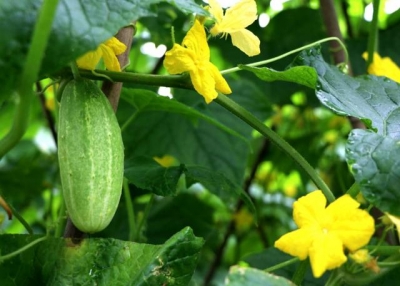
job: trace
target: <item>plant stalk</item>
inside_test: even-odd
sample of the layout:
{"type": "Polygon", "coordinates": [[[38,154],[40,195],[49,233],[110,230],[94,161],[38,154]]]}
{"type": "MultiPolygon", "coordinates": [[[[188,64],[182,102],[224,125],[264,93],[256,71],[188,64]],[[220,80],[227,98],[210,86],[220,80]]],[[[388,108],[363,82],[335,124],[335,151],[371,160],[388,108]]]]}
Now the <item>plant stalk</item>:
{"type": "Polygon", "coordinates": [[[25,63],[16,92],[18,99],[14,116],[13,124],[10,130],[0,142],[0,159],[19,142],[26,130],[28,125],[31,101],[34,94],[32,87],[38,76],[41,64],[46,48],[58,2],[58,0],[44,0],[43,4],[39,12],[38,19],[35,25],[30,46],[25,63]]]}

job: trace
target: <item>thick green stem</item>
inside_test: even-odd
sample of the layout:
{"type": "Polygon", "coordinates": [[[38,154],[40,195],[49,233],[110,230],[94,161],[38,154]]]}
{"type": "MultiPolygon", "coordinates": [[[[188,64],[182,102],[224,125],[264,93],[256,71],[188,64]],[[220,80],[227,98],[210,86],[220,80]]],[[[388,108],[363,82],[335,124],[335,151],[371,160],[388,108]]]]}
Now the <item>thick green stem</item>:
{"type": "Polygon", "coordinates": [[[333,202],[335,198],[333,194],[325,183],[310,164],[295,149],[278,135],[250,113],[248,111],[226,96],[220,93],[215,102],[216,102],[251,126],[275,144],[300,165],[300,166],[308,175],[315,184],[323,193],[329,202],[333,202]]]}
{"type": "MultiPolygon", "coordinates": [[[[191,82],[188,74],[182,75],[158,75],[144,74],[128,72],[118,72],[99,70],[95,70],[95,74],[92,71],[80,69],[79,72],[80,76],[90,79],[95,80],[104,80],[103,74],[111,80],[115,82],[134,83],[153,86],[161,86],[174,87],[186,89],[193,89],[193,86],[191,82]]],[[[71,71],[64,71],[61,75],[66,73],[71,71]]]]}
{"type": "Polygon", "coordinates": [[[16,92],[19,97],[19,100],[16,107],[13,124],[10,131],[0,142],[0,158],[2,157],[17,144],[25,132],[28,125],[30,106],[33,95],[34,95],[32,87],[38,76],[40,67],[51,30],[53,20],[58,2],[58,0],[45,0],[40,10],[38,20],[35,25],[31,43],[21,77],[16,92]]]}
{"type": "Polygon", "coordinates": [[[367,68],[373,61],[373,57],[374,53],[377,49],[378,41],[378,18],[379,12],[380,0],[373,0],[373,18],[371,23],[370,24],[370,28],[368,41],[367,52],[368,50],[367,68]]]}

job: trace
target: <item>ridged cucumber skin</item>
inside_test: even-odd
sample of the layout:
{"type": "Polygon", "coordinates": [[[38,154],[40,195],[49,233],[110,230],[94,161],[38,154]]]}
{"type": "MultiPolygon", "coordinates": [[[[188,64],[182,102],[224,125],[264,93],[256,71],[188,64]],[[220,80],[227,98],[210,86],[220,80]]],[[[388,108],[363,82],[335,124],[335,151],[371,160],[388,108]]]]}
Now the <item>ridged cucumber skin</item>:
{"type": "Polygon", "coordinates": [[[93,233],[101,231],[109,225],[117,209],[122,191],[124,150],[120,128],[113,110],[108,100],[96,84],[89,80],[81,79],[70,81],[66,86],[60,102],[58,137],[58,154],[61,180],[64,199],[69,216],[76,227],[86,233],[93,233]]]}

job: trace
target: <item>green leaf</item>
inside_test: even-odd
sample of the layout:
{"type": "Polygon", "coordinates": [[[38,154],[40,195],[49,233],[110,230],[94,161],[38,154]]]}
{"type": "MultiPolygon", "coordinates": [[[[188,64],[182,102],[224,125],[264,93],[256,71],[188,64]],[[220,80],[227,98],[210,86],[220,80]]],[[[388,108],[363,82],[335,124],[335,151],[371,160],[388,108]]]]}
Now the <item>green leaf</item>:
{"type": "Polygon", "coordinates": [[[268,82],[279,81],[284,81],[297,83],[314,89],[316,85],[317,79],[317,75],[314,68],[309,67],[305,66],[299,67],[293,67],[288,69],[284,71],[276,71],[272,69],[266,67],[262,68],[252,67],[244,65],[239,65],[238,68],[252,72],[259,78],[264,81],[268,82]]]}
{"type": "Polygon", "coordinates": [[[400,202],[400,191],[399,187],[400,169],[400,145],[396,141],[389,137],[385,137],[368,130],[355,129],[350,133],[346,149],[346,156],[348,162],[352,167],[356,181],[360,186],[361,191],[365,198],[381,210],[399,216],[400,212],[399,206],[400,202]]]}
{"type": "MultiPolygon", "coordinates": [[[[195,237],[190,228],[185,228],[173,236],[162,245],[141,244],[111,239],[101,239],[95,238],[85,239],[77,246],[67,239],[50,238],[17,256],[4,262],[0,267],[0,285],[32,285],[32,281],[37,285],[163,285],[187,285],[190,280],[196,266],[199,252],[204,244],[203,239],[195,237]]],[[[25,235],[1,235],[0,240],[1,254],[8,253],[27,244],[37,237],[25,235]]]]}
{"type": "Polygon", "coordinates": [[[365,122],[370,127],[376,130],[379,135],[388,136],[400,141],[400,130],[398,122],[400,121],[400,110],[399,106],[400,100],[400,85],[388,78],[372,76],[372,75],[353,78],[341,72],[337,67],[327,64],[323,59],[318,48],[312,48],[301,53],[294,62],[294,65],[308,65],[316,69],[318,76],[318,81],[316,87],[316,94],[320,101],[326,106],[341,115],[347,115],[359,118],[365,122]]]}
{"type": "Polygon", "coordinates": [[[141,113],[155,111],[167,111],[173,113],[180,114],[192,120],[195,125],[198,119],[201,119],[212,124],[217,127],[229,134],[236,136],[246,141],[248,141],[242,135],[232,129],[221,123],[211,117],[204,114],[175,100],[172,100],[168,98],[157,94],[151,91],[143,89],[124,89],[121,94],[122,98],[129,103],[136,109],[135,113],[141,113]]]}
{"type": "Polygon", "coordinates": [[[200,183],[210,191],[216,195],[224,202],[229,205],[235,204],[238,197],[242,199],[253,214],[256,214],[255,208],[250,198],[243,190],[240,186],[233,182],[223,174],[220,172],[200,166],[187,166],[185,169],[185,174],[187,185],[189,186],[195,183],[200,183]]]}
{"type": "MultiPolygon", "coordinates": [[[[123,132],[126,159],[144,155],[150,157],[169,155],[174,157],[180,162],[190,166],[194,165],[207,167],[211,170],[217,170],[237,184],[241,184],[243,179],[249,151],[249,144],[242,139],[243,137],[250,139],[252,130],[249,126],[215,103],[205,104],[203,98],[195,92],[187,90],[174,90],[174,95],[181,103],[174,103],[174,100],[153,96],[149,93],[141,95],[142,91],[134,93],[132,104],[134,108],[125,105],[121,102],[118,112],[122,123],[129,117],[128,113],[132,114],[141,109],[148,110],[144,112],[137,112],[132,122],[123,132]],[[198,120],[199,116],[196,112],[215,120],[227,128],[233,130],[242,137],[235,136],[207,120],[198,120]],[[182,103],[182,99],[189,101],[182,103]],[[151,105],[147,106],[149,101],[151,105]]],[[[252,113],[263,120],[270,114],[270,106],[260,91],[253,84],[243,80],[231,84],[232,90],[234,87],[238,94],[231,96],[237,98],[238,102],[249,109],[252,113]]],[[[129,94],[133,90],[127,90],[122,93],[125,99],[125,92],[129,94]]]]}
{"type": "Polygon", "coordinates": [[[176,194],[178,181],[181,175],[185,174],[187,188],[198,182],[228,205],[233,206],[236,202],[238,197],[241,197],[252,212],[255,213],[255,208],[249,196],[244,192],[242,188],[220,172],[200,166],[183,165],[165,168],[161,166],[152,159],[147,157],[142,156],[129,159],[125,161],[125,176],[129,182],[142,189],[150,191],[158,195],[165,196],[171,196],[176,194]]]}
{"type": "Polygon", "coordinates": [[[157,195],[164,196],[172,196],[176,194],[178,181],[180,177],[184,172],[184,165],[166,168],[159,165],[156,161],[151,158],[143,156],[130,158],[125,161],[125,176],[130,182],[140,189],[147,190],[157,195]]]}
{"type": "Polygon", "coordinates": [[[193,0],[163,0],[175,6],[183,12],[187,14],[195,13],[195,14],[204,16],[208,16],[210,15],[208,11],[205,10],[193,0]]]}
{"type": "Polygon", "coordinates": [[[197,193],[193,192],[186,192],[184,191],[179,193],[174,197],[169,197],[162,200],[155,200],[154,204],[150,211],[147,221],[145,231],[145,235],[148,242],[153,243],[162,243],[176,232],[187,226],[191,227],[196,235],[209,239],[212,232],[216,231],[215,220],[215,210],[205,198],[197,193]]]}
{"type": "Polygon", "coordinates": [[[290,281],[282,277],[267,273],[263,271],[257,269],[237,266],[234,266],[230,268],[229,274],[225,280],[225,285],[230,286],[241,286],[245,285],[260,286],[288,286],[295,285],[290,281]]]}

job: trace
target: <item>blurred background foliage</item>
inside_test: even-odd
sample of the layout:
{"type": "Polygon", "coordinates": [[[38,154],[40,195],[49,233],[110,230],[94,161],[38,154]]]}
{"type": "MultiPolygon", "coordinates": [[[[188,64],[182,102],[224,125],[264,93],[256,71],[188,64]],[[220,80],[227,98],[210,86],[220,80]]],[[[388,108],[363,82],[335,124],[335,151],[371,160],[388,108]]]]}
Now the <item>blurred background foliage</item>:
{"type": "MultiPolygon", "coordinates": [[[[270,247],[278,237],[295,227],[291,214],[293,200],[316,188],[288,157],[258,134],[215,104],[207,106],[201,97],[192,91],[125,84],[125,90],[146,89],[165,96],[172,96],[179,101],[220,121],[249,139],[250,145],[234,137],[218,138],[215,126],[202,122],[195,123],[167,111],[141,114],[123,133],[127,157],[136,155],[157,156],[171,155],[180,163],[213,166],[213,156],[222,156],[224,140],[232,143],[224,160],[236,167],[228,176],[246,190],[253,199],[257,212],[257,226],[255,217],[239,200],[236,206],[228,206],[198,183],[186,189],[185,184],[178,185],[178,194],[173,197],[152,197],[149,192],[129,185],[136,218],[143,226],[135,236],[136,241],[157,244],[162,243],[185,226],[190,226],[196,235],[206,239],[197,270],[192,280],[193,285],[201,285],[207,275],[216,284],[221,284],[229,267],[242,261],[256,268],[265,268],[277,262],[269,257],[288,259],[285,255],[270,247]],[[165,129],[172,138],[159,138],[159,130],[165,129]],[[197,151],[202,148],[210,157],[205,159],[197,151]],[[204,145],[200,142],[204,135],[209,136],[204,145]],[[136,130],[146,130],[147,134],[141,134],[136,130]],[[194,125],[197,132],[189,134],[194,125]]],[[[351,127],[347,118],[339,117],[320,105],[313,90],[292,83],[282,82],[269,83],[257,79],[252,73],[240,71],[227,77],[234,92],[231,96],[283,137],[315,167],[336,195],[344,193],[354,182],[344,159],[344,144],[351,127]]],[[[9,203],[15,207],[32,226],[36,233],[45,233],[47,229],[52,230],[57,222],[61,201],[56,149],[46,116],[57,118],[54,95],[50,87],[42,99],[34,102],[30,126],[22,141],[0,161],[0,192],[9,203]],[[52,113],[46,115],[41,100],[52,113]]],[[[274,57],[327,36],[317,0],[257,0],[259,19],[249,27],[261,40],[261,54],[250,59],[233,46],[230,39],[211,38],[209,42],[211,50],[211,60],[220,70],[274,57]]],[[[190,25],[191,18],[169,4],[163,3],[156,7],[157,17],[142,18],[136,24],[136,32],[132,46],[129,65],[125,70],[139,73],[166,74],[162,64],[164,52],[172,47],[171,27],[174,27],[176,41],[181,42],[190,25]]],[[[366,67],[361,55],[366,49],[372,10],[371,0],[336,0],[335,5],[341,30],[347,46],[354,75],[366,74],[366,67]]],[[[379,16],[379,51],[382,56],[388,56],[400,65],[400,38],[398,34],[400,27],[400,3],[394,0],[381,1],[379,16]]],[[[119,209],[110,226],[95,236],[116,238],[127,240],[129,236],[125,197],[122,196],[119,209]]],[[[12,121],[13,108],[12,97],[0,107],[0,138],[6,133],[12,121]]],[[[1,222],[0,233],[24,233],[25,229],[17,220],[7,220],[5,211],[0,210],[1,222]]],[[[122,125],[136,108],[122,98],[117,114],[122,125]]],[[[267,66],[277,70],[284,70],[295,57],[290,56],[267,66]]],[[[328,44],[322,46],[325,60],[330,61],[328,44]]],[[[42,80],[42,88],[50,81],[42,80]]],[[[316,283],[310,275],[308,283],[316,283]]],[[[317,285],[323,285],[323,278],[317,285]]],[[[291,274],[277,273],[287,276],[291,274]]]]}

